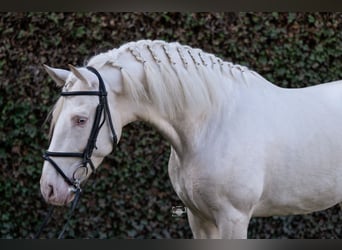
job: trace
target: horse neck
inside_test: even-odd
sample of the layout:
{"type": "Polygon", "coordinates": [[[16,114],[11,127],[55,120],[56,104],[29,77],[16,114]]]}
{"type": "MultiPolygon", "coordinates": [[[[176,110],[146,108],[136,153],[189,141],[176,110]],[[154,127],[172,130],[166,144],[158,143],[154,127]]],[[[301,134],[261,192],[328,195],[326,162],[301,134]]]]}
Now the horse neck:
{"type": "Polygon", "coordinates": [[[196,153],[200,147],[204,145],[208,139],[221,123],[222,118],[229,119],[230,108],[234,106],[228,101],[233,99],[228,97],[224,100],[217,101],[216,105],[212,109],[203,111],[199,110],[190,110],[186,108],[176,113],[174,117],[169,117],[161,113],[159,109],[152,104],[143,102],[131,106],[134,106],[130,113],[134,113],[134,118],[128,119],[130,123],[137,120],[149,123],[168,141],[180,157],[183,154],[196,153]]]}
{"type": "Polygon", "coordinates": [[[139,103],[139,108],[137,114],[137,120],[141,120],[149,123],[155,128],[170,142],[172,146],[179,155],[184,154],[200,152],[206,145],[215,144],[215,140],[223,134],[227,132],[228,126],[239,114],[238,107],[242,103],[246,104],[246,98],[256,99],[265,97],[275,89],[274,85],[257,76],[249,75],[251,82],[232,82],[227,79],[228,91],[222,91],[221,95],[216,96],[215,103],[209,109],[203,110],[193,110],[185,108],[181,110],[173,117],[169,117],[162,114],[153,104],[145,103],[139,103]]]}
{"type": "MultiPolygon", "coordinates": [[[[151,100],[132,100],[132,96],[128,94],[116,98],[116,103],[113,108],[113,113],[120,111],[118,128],[119,136],[121,135],[121,129],[127,124],[139,120],[149,123],[159,131],[171,144],[174,149],[179,153],[184,152],[195,151],[209,140],[219,135],[220,128],[221,124],[227,124],[230,117],[238,102],[238,97],[241,91],[243,91],[241,87],[245,88],[248,84],[240,82],[235,82],[238,78],[245,79],[240,77],[226,75],[224,82],[219,82],[221,89],[214,91],[211,97],[213,104],[207,110],[202,107],[192,109],[185,107],[179,109],[173,116],[163,113],[159,107],[155,106],[151,100]]],[[[144,82],[144,72],[141,64],[136,62],[133,66],[136,78],[140,81],[144,82]]],[[[109,67],[107,72],[109,81],[114,84],[122,79],[118,69],[114,71],[118,74],[113,79],[113,68],[109,67]]],[[[242,73],[236,70],[237,75],[242,73]]],[[[113,120],[118,120],[114,116],[113,120]]]]}
{"type": "Polygon", "coordinates": [[[159,111],[152,106],[146,105],[141,109],[137,112],[136,119],[151,124],[171,145],[177,153],[181,154],[181,152],[189,151],[193,150],[194,139],[198,133],[200,124],[204,127],[201,117],[196,117],[187,112],[182,113],[171,119],[171,118],[163,116],[159,111]]]}

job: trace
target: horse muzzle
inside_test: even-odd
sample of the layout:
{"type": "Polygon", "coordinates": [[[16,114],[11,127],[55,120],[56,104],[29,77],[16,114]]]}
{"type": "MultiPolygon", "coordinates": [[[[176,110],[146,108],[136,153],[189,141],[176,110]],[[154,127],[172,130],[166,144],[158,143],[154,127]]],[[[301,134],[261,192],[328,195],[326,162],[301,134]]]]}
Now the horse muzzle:
{"type": "Polygon", "coordinates": [[[42,195],[45,201],[50,204],[55,205],[61,206],[65,206],[71,202],[72,202],[75,197],[75,192],[76,194],[77,189],[76,187],[67,185],[66,183],[62,182],[58,185],[47,181],[41,180],[41,184],[40,187],[42,195]]]}

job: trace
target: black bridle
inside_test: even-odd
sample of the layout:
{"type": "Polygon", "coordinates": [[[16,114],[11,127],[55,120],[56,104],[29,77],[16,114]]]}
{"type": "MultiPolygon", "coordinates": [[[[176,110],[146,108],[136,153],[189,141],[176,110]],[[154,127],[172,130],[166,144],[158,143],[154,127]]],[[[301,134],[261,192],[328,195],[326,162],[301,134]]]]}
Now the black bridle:
{"type": "MultiPolygon", "coordinates": [[[[68,222],[78,202],[81,191],[80,184],[82,180],[77,176],[77,172],[83,172],[87,177],[89,172],[88,165],[89,165],[93,174],[96,170],[91,158],[93,151],[97,148],[96,145],[97,138],[100,130],[108,118],[108,123],[112,134],[113,148],[117,145],[117,138],[111,116],[107,98],[107,93],[103,79],[97,70],[92,67],[87,67],[87,69],[96,75],[99,81],[99,87],[98,91],[80,91],[62,92],[61,96],[99,96],[99,103],[96,109],[95,116],[91,131],[85,148],[83,152],[56,152],[46,151],[43,155],[44,160],[48,161],[63,178],[66,183],[71,186],[71,190],[75,193],[75,197],[69,213],[67,221],[59,235],[58,238],[62,238],[65,230],[68,224],[68,222]],[[68,177],[58,165],[51,157],[66,157],[81,158],[80,166],[75,170],[72,177],[68,177]]],[[[51,207],[48,214],[43,222],[34,238],[38,238],[51,217],[54,207],[51,207]]]]}
{"type": "Polygon", "coordinates": [[[95,172],[95,167],[91,159],[93,151],[97,148],[96,145],[97,138],[100,130],[104,124],[107,117],[108,122],[112,135],[113,145],[115,146],[117,142],[117,138],[113,124],[108,103],[107,97],[107,93],[104,82],[101,76],[97,70],[92,67],[87,67],[87,69],[94,73],[97,77],[99,81],[99,91],[80,91],[62,92],[60,96],[99,96],[99,103],[97,107],[93,124],[87,144],[83,152],[56,152],[46,151],[43,156],[44,160],[48,161],[63,178],[67,184],[71,186],[76,190],[80,188],[80,180],[76,174],[81,167],[83,171],[84,169],[85,176],[88,176],[89,169],[88,168],[88,164],[90,167],[92,172],[95,172]],[[72,157],[81,158],[82,160],[79,168],[77,168],[73,174],[72,178],[68,177],[61,169],[58,165],[51,157],[72,157]]]}

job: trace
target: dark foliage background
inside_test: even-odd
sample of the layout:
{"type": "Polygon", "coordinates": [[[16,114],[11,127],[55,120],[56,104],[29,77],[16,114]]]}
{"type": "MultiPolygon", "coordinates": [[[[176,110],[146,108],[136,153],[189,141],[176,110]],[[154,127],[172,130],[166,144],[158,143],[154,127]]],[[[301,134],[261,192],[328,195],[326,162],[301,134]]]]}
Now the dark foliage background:
{"type": "MultiPolygon", "coordinates": [[[[226,60],[248,66],[261,74],[269,80],[283,87],[302,87],[334,80],[342,79],[342,13],[337,13],[55,13],[0,13],[0,168],[0,238],[30,238],[37,229],[47,210],[47,206],[42,199],[39,190],[39,181],[42,164],[41,154],[48,145],[47,134],[48,126],[44,121],[59,92],[42,68],[43,63],[56,67],[66,68],[68,63],[81,66],[92,56],[132,40],[143,39],[163,39],[167,41],[176,41],[214,53],[226,60]]],[[[167,174],[167,164],[169,153],[169,146],[152,127],[136,122],[125,129],[118,149],[101,166],[95,185],[90,184],[86,188],[79,207],[66,234],[68,238],[192,238],[186,218],[175,218],[171,216],[171,206],[182,205],[173,190],[167,174]]],[[[265,218],[255,218],[250,222],[249,238],[338,238],[342,236],[341,212],[337,206],[322,212],[317,212],[309,215],[265,218]]],[[[60,208],[44,232],[43,237],[56,237],[56,231],[61,229],[68,208],[60,208]]]]}

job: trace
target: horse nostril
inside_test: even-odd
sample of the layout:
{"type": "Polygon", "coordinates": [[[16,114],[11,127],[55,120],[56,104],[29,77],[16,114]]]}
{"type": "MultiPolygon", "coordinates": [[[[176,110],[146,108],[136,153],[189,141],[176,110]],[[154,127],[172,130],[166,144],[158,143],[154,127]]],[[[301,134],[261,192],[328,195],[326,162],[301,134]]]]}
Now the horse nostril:
{"type": "Polygon", "coordinates": [[[54,194],[54,190],[52,185],[48,185],[49,190],[48,194],[48,198],[51,198],[54,194]]]}

